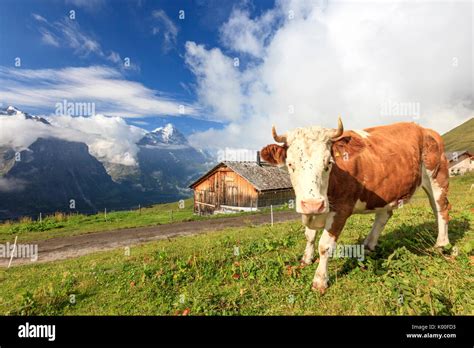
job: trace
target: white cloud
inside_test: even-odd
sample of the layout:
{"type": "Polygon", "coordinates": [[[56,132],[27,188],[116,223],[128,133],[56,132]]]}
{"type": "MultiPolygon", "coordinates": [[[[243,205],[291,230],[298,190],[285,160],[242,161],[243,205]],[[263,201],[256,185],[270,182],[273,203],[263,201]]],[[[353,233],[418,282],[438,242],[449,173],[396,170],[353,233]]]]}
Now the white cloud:
{"type": "Polygon", "coordinates": [[[265,43],[269,38],[272,32],[272,27],[277,19],[276,17],[277,13],[274,11],[267,11],[260,17],[253,20],[250,18],[250,14],[248,10],[244,10],[239,8],[235,8],[232,13],[229,19],[220,29],[221,41],[223,45],[237,52],[247,53],[256,57],[262,57],[264,53],[265,43]]]}
{"type": "Polygon", "coordinates": [[[32,13],[33,18],[38,21],[41,22],[47,23],[47,20],[45,18],[38,14],[34,13],[32,13]]]}
{"type": "Polygon", "coordinates": [[[129,125],[120,117],[106,117],[102,115],[96,115],[89,117],[56,116],[48,118],[52,125],[48,125],[25,118],[21,113],[17,115],[0,116],[0,144],[7,144],[17,151],[25,150],[39,138],[47,138],[52,137],[70,141],[82,142],[87,144],[91,155],[102,161],[130,166],[136,165],[136,155],[139,149],[136,144],[146,133],[143,129],[129,125]]]}
{"type": "Polygon", "coordinates": [[[57,39],[54,34],[53,34],[48,30],[44,28],[40,28],[41,38],[42,42],[48,45],[59,47],[59,43],[57,39]]]}
{"type": "Polygon", "coordinates": [[[187,42],[185,60],[186,62],[197,78],[198,84],[197,94],[202,104],[207,107],[216,115],[225,120],[235,120],[240,118],[241,112],[240,107],[242,103],[238,70],[234,65],[233,59],[224,55],[219,48],[208,50],[202,45],[198,45],[193,42],[187,42]]]}
{"type": "Polygon", "coordinates": [[[146,133],[143,129],[133,126],[128,125],[123,118],[117,117],[106,117],[102,115],[97,115],[90,117],[79,117],[63,116],[49,117],[48,120],[54,125],[62,129],[72,130],[66,138],[62,132],[64,138],[68,140],[74,140],[84,142],[89,146],[89,151],[92,155],[100,160],[104,160],[108,162],[121,164],[131,166],[136,164],[136,155],[139,150],[136,144],[146,133]]]}
{"type": "Polygon", "coordinates": [[[179,29],[163,10],[159,9],[152,12],[152,15],[155,20],[155,22],[152,28],[152,35],[161,35],[163,38],[163,48],[165,52],[169,51],[176,46],[177,38],[178,33],[179,29]]]}
{"type": "Polygon", "coordinates": [[[83,8],[89,11],[96,11],[102,8],[105,4],[105,0],[66,0],[65,3],[69,5],[73,5],[78,7],[83,8]]]}
{"type": "Polygon", "coordinates": [[[70,48],[74,49],[75,53],[85,56],[91,53],[94,53],[100,56],[104,56],[101,46],[97,41],[89,35],[83,32],[76,20],[70,19],[66,17],[58,21],[51,23],[43,17],[41,15],[33,13],[32,16],[38,23],[38,29],[42,35],[42,40],[47,44],[51,44],[55,46],[59,46],[59,41],[70,48]],[[45,34],[47,37],[45,40],[45,34]]]}
{"type": "Polygon", "coordinates": [[[122,61],[121,57],[119,56],[121,55],[114,51],[113,51],[108,55],[107,59],[115,63],[118,63],[122,61]]]}
{"type": "Polygon", "coordinates": [[[0,192],[9,192],[22,191],[25,189],[27,182],[24,180],[14,178],[10,178],[0,177],[0,192]]]}
{"type": "Polygon", "coordinates": [[[65,17],[60,20],[51,23],[39,14],[32,13],[33,18],[38,22],[38,30],[41,35],[41,39],[43,43],[56,47],[68,47],[72,49],[76,55],[84,58],[92,54],[96,56],[109,61],[117,65],[122,70],[130,70],[137,71],[141,69],[132,61],[129,66],[125,67],[123,62],[119,53],[112,50],[110,53],[106,54],[99,41],[91,34],[84,31],[81,27],[76,19],[72,19],[65,17]]]}
{"type": "Polygon", "coordinates": [[[67,17],[61,20],[54,23],[53,26],[57,31],[67,45],[74,50],[75,53],[82,56],[86,56],[90,54],[90,53],[94,53],[100,56],[104,56],[101,46],[98,41],[91,36],[83,32],[76,20],[72,20],[67,17]]]}
{"type": "Polygon", "coordinates": [[[231,58],[215,47],[208,49],[192,41],[186,45],[186,62],[197,78],[197,89],[201,105],[208,108],[212,117],[230,121],[229,125],[222,131],[212,130],[194,135],[191,140],[196,144],[211,144],[217,147],[234,146],[260,147],[271,140],[270,130],[273,122],[281,132],[299,126],[317,125],[335,127],[338,114],[342,116],[346,128],[354,129],[402,121],[413,121],[414,117],[399,115],[385,115],[381,110],[384,103],[416,103],[422,112],[416,122],[441,132],[446,131],[474,115],[472,88],[472,4],[468,2],[333,2],[323,9],[315,1],[278,1],[272,12],[253,19],[244,11],[235,10],[221,31],[223,38],[242,29],[235,42],[229,36],[227,45],[232,51],[248,53],[255,57],[245,68],[232,69],[231,58]],[[272,34],[263,28],[273,27],[272,34]]]}
{"type": "Polygon", "coordinates": [[[180,115],[180,105],[184,105],[186,114],[193,115],[198,112],[194,106],[169,97],[158,91],[150,89],[138,82],[126,80],[119,70],[102,66],[80,67],[72,67],[60,69],[23,69],[0,67],[0,92],[1,100],[4,104],[37,110],[41,109],[48,113],[55,113],[57,103],[62,103],[64,99],[70,102],[95,103],[95,112],[112,116],[133,117],[168,115],[180,115]]]}

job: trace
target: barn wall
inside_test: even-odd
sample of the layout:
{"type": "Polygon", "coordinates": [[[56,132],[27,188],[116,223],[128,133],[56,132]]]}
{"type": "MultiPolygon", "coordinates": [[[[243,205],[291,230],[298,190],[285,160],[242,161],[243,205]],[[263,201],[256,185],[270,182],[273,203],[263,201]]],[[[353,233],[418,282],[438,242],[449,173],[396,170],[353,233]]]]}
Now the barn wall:
{"type": "Polygon", "coordinates": [[[469,171],[474,170],[474,160],[471,159],[467,156],[463,158],[461,158],[456,162],[451,162],[450,164],[449,173],[451,176],[456,175],[462,175],[469,171]]]}
{"type": "Polygon", "coordinates": [[[244,207],[255,207],[257,203],[257,192],[253,186],[233,171],[226,167],[222,167],[217,169],[214,173],[198,184],[194,188],[194,212],[204,214],[211,213],[222,205],[226,205],[244,207]]]}

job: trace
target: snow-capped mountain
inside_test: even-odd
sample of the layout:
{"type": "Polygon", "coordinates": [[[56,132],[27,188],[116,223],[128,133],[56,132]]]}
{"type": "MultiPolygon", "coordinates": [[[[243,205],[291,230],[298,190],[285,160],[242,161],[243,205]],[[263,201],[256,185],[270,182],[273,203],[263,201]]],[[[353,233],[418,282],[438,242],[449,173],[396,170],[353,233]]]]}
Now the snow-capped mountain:
{"type": "Polygon", "coordinates": [[[164,144],[171,145],[188,145],[188,142],[184,135],[174,126],[170,122],[163,127],[159,127],[145,135],[137,145],[148,145],[155,146],[164,144]]]}
{"type": "Polygon", "coordinates": [[[163,197],[163,195],[189,193],[188,184],[212,167],[213,159],[207,152],[195,148],[191,146],[185,136],[173,125],[169,123],[163,127],[159,127],[152,131],[147,133],[137,144],[140,150],[137,155],[138,167],[129,167],[115,164],[103,163],[107,171],[114,181],[137,188],[144,192],[156,192],[163,197]]]}
{"type": "Polygon", "coordinates": [[[46,124],[50,124],[47,120],[43,118],[38,116],[34,116],[27,113],[23,112],[15,107],[13,106],[9,106],[5,108],[0,108],[0,116],[3,115],[11,116],[12,115],[22,115],[27,119],[32,119],[39,122],[46,124]]]}
{"type": "MultiPolygon", "coordinates": [[[[103,158],[96,158],[85,143],[56,138],[50,135],[45,138],[39,137],[26,149],[20,151],[11,147],[10,143],[0,144],[0,219],[16,217],[20,215],[43,213],[58,211],[70,211],[69,204],[71,199],[75,199],[76,211],[89,213],[95,210],[110,209],[125,209],[135,206],[176,200],[189,196],[190,190],[186,187],[209,168],[214,160],[206,153],[191,146],[184,135],[174,125],[168,124],[148,133],[137,143],[139,150],[136,156],[136,166],[129,166],[108,162],[103,158]]],[[[20,116],[55,127],[44,118],[30,115],[14,107],[0,108],[0,129],[5,116],[20,116]]]]}

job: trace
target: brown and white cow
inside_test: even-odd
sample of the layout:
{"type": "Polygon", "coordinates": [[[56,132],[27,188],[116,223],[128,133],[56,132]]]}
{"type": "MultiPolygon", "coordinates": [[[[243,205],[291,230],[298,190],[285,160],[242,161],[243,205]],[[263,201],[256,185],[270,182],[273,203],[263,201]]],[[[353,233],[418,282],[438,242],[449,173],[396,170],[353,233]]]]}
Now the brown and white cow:
{"type": "Polygon", "coordinates": [[[444,151],[444,144],[439,134],[432,130],[424,128],[414,123],[400,123],[352,131],[344,131],[340,117],[337,130],[318,127],[297,128],[279,136],[273,126],[272,131],[274,140],[283,145],[271,144],[261,149],[261,155],[264,160],[275,165],[286,165],[296,194],[296,211],[302,214],[302,221],[306,228],[305,233],[307,244],[302,260],[302,264],[311,264],[314,256],[314,244],[316,229],[325,228],[319,242],[319,264],[312,283],[312,288],[324,293],[328,285],[327,262],[348,217],[355,213],[375,213],[375,221],[371,230],[364,242],[365,249],[373,250],[384,227],[391,216],[393,210],[412,197],[418,187],[422,187],[427,194],[438,223],[438,234],[436,246],[444,246],[448,244],[448,213],[450,206],[447,198],[448,188],[448,166],[444,151]]]}

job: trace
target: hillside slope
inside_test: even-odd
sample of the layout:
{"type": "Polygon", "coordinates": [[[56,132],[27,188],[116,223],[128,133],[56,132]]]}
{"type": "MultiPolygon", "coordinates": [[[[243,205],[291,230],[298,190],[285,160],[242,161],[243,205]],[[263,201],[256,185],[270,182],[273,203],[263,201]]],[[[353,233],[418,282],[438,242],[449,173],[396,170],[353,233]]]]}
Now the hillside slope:
{"type": "Polygon", "coordinates": [[[470,152],[474,152],[474,118],[467,121],[446,133],[442,136],[445,142],[445,150],[450,151],[469,150],[470,152]]]}

